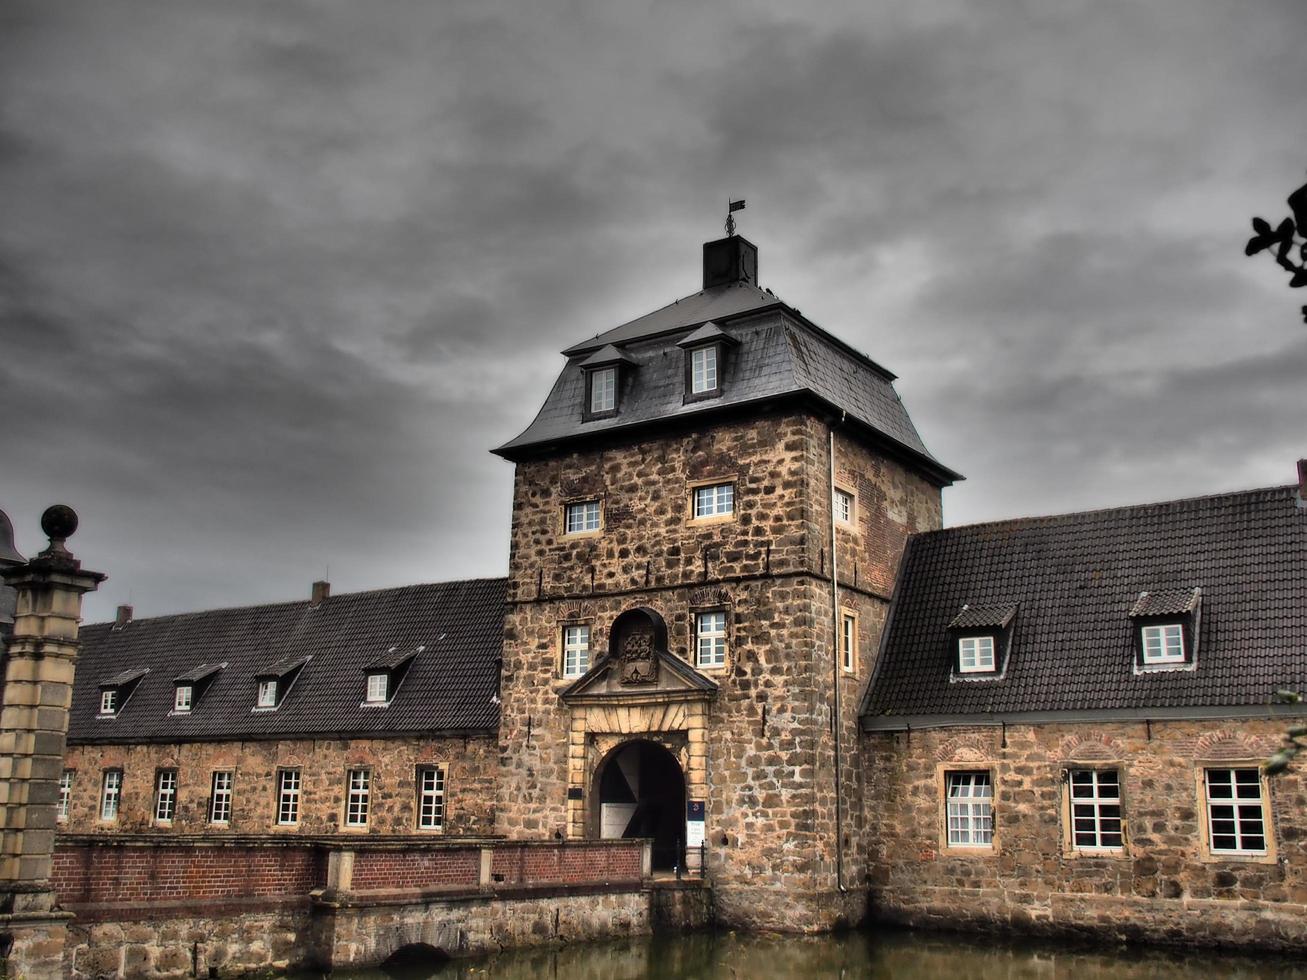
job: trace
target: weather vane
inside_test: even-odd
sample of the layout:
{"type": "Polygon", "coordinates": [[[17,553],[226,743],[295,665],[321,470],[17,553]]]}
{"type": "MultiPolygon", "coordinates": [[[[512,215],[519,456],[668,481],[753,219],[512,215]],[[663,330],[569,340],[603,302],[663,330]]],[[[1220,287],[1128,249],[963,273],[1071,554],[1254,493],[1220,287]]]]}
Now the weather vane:
{"type": "Polygon", "coordinates": [[[728,213],[725,225],[725,229],[728,236],[734,236],[736,232],[736,224],[732,214],[737,211],[745,209],[746,204],[745,200],[731,201],[728,197],[728,213]]]}

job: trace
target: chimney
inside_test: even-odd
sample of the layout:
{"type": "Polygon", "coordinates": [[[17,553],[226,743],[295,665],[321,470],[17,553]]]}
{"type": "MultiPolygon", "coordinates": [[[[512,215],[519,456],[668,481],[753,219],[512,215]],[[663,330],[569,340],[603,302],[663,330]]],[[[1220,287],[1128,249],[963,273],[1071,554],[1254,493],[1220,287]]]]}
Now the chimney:
{"type": "Polygon", "coordinates": [[[311,603],[316,606],[326,600],[330,595],[330,583],[324,580],[314,581],[312,585],[311,603]]]}
{"type": "Polygon", "coordinates": [[[132,621],[133,617],[133,605],[122,604],[117,607],[115,621],[113,628],[115,630],[120,630],[132,621]]]}
{"type": "Polygon", "coordinates": [[[1297,465],[1299,506],[1307,507],[1307,459],[1298,459],[1297,465]]]}
{"type": "Polygon", "coordinates": [[[737,234],[725,238],[705,243],[703,247],[703,289],[740,282],[748,282],[757,285],[757,247],[737,234]]]}

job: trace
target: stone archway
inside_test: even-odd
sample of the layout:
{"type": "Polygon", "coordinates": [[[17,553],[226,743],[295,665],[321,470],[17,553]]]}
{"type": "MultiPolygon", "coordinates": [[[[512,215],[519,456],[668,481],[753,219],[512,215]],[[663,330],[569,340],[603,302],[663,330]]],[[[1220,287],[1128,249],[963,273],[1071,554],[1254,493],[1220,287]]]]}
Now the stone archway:
{"type": "Polygon", "coordinates": [[[633,739],[624,742],[608,753],[595,769],[591,794],[591,835],[600,839],[647,838],[652,840],[652,864],[654,870],[667,870],[683,864],[687,791],[685,774],[678,759],[663,746],[647,739],[633,739]]]}

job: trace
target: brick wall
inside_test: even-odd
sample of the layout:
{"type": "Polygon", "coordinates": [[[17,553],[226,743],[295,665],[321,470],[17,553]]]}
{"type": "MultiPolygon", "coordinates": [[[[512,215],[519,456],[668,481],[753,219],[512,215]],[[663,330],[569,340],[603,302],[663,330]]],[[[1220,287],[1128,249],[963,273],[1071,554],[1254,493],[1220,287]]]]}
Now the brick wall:
{"type": "Polygon", "coordinates": [[[534,845],[515,846],[505,845],[495,848],[492,864],[492,876],[496,886],[535,886],[549,884],[576,884],[637,881],[641,878],[642,850],[638,847],[578,843],[565,848],[534,845]]]}
{"type": "Polygon", "coordinates": [[[1307,948],[1307,782],[1301,769],[1267,781],[1270,854],[1241,858],[1213,855],[1205,848],[1206,832],[1200,786],[1205,765],[1255,767],[1277,747],[1288,722],[1265,719],[1145,722],[937,729],[867,736],[866,820],[872,842],[872,903],[878,918],[912,924],[1016,929],[1021,931],[1105,933],[1116,939],[1147,939],[1188,943],[1258,945],[1275,948],[1307,948]],[[1119,771],[1126,844],[1118,853],[1089,853],[1073,849],[1067,836],[1066,790],[1061,775],[1065,768],[1110,768],[1119,771]],[[988,771],[994,786],[994,846],[970,851],[947,847],[943,834],[943,773],[949,769],[988,771]]]}
{"type": "Polygon", "coordinates": [[[415,852],[408,850],[360,851],[355,854],[352,878],[352,891],[383,890],[395,891],[437,888],[477,888],[480,876],[481,850],[477,847],[462,847],[424,852],[415,852]]]}

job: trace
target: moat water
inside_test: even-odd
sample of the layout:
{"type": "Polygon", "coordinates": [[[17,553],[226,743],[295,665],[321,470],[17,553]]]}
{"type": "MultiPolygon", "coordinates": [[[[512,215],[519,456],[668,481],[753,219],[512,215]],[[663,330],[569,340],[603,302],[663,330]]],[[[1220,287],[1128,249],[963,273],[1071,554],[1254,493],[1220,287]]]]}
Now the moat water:
{"type": "Polygon", "coordinates": [[[333,980],[636,980],[787,980],[791,978],[893,978],[897,980],[1110,980],[1178,980],[1184,978],[1227,980],[1307,979],[1307,959],[1240,956],[1213,951],[1192,952],[1135,947],[1105,949],[1071,948],[1050,943],[1012,943],[933,933],[879,930],[813,938],[745,936],[727,932],[705,932],[571,946],[562,949],[528,950],[386,971],[378,970],[333,974],[333,980]]]}

